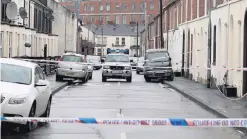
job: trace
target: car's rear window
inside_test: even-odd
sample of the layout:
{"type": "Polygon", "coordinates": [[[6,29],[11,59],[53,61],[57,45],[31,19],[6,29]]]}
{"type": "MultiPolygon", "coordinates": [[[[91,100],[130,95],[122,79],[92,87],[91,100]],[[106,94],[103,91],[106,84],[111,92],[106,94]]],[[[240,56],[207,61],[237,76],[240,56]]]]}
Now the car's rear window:
{"type": "Polygon", "coordinates": [[[62,61],[75,62],[83,62],[83,61],[82,57],[74,55],[65,55],[62,57],[62,61]]]}

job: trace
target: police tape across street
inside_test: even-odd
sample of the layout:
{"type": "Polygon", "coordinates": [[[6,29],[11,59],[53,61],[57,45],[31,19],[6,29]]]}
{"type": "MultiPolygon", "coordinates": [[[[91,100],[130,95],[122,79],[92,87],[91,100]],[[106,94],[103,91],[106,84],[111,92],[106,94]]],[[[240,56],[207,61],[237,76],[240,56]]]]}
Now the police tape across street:
{"type": "MultiPolygon", "coordinates": [[[[177,66],[174,66],[170,67],[154,67],[157,69],[171,69],[171,68],[179,70],[177,69],[183,69],[185,70],[190,69],[194,70],[192,69],[198,69],[211,70],[211,68],[199,66],[193,67],[185,67],[177,66]]],[[[55,65],[61,62],[64,62],[62,61],[46,60],[30,59],[20,59],[23,60],[33,62],[46,62],[41,64],[51,65],[55,65]],[[48,63],[49,62],[51,63],[48,63]]],[[[247,71],[247,67],[236,68],[222,67],[217,69],[221,69],[230,70],[243,71],[247,71]]],[[[87,65],[91,63],[79,63],[82,64],[87,65]]],[[[101,64],[99,65],[103,66],[106,64],[101,64]]],[[[145,68],[150,66],[143,66],[145,68]]],[[[137,66],[130,66],[133,67],[139,67],[137,66]]]]}
{"type": "Polygon", "coordinates": [[[4,122],[22,122],[26,121],[35,122],[56,123],[62,123],[77,124],[75,123],[82,124],[88,124],[119,125],[125,125],[144,126],[182,126],[203,127],[247,127],[247,119],[201,119],[181,118],[182,119],[174,118],[134,118],[136,119],[130,118],[99,118],[46,118],[26,117],[1,117],[1,121],[4,122]]]}

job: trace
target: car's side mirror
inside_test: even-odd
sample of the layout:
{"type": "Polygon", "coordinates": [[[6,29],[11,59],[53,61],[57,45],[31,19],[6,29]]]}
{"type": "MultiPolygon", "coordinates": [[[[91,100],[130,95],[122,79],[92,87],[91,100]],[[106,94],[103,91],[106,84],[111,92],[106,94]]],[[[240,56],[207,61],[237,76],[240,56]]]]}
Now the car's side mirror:
{"type": "Polygon", "coordinates": [[[35,87],[40,86],[47,86],[47,84],[45,80],[39,80],[36,84],[35,82],[35,87]]]}
{"type": "Polygon", "coordinates": [[[106,61],[103,59],[101,59],[101,63],[104,63],[106,61]]]}
{"type": "Polygon", "coordinates": [[[171,61],[172,60],[169,56],[169,60],[171,61]]]}
{"type": "Polygon", "coordinates": [[[133,62],[132,58],[130,61],[131,62],[133,62]]]}

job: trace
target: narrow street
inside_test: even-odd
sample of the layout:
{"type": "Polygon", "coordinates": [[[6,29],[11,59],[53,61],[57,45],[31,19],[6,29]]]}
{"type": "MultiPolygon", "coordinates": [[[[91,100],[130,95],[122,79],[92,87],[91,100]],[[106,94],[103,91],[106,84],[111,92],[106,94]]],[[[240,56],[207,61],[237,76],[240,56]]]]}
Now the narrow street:
{"type": "MultiPolygon", "coordinates": [[[[201,108],[193,102],[182,96],[173,89],[164,87],[162,84],[156,83],[146,83],[144,80],[143,75],[136,75],[135,70],[133,73],[133,79],[132,83],[128,83],[123,80],[110,80],[104,83],[101,82],[101,71],[94,71],[93,80],[92,80],[85,84],[71,85],[56,93],[53,98],[51,113],[51,117],[81,117],[116,118],[198,118],[215,118],[215,116],[201,108]]],[[[180,127],[167,127],[163,126],[157,127],[107,125],[93,125],[71,124],[65,124],[54,123],[39,127],[31,133],[23,135],[16,132],[1,138],[4,139],[183,139],[181,138],[189,139],[213,139],[243,139],[240,133],[230,128],[202,128],[180,127]]]]}

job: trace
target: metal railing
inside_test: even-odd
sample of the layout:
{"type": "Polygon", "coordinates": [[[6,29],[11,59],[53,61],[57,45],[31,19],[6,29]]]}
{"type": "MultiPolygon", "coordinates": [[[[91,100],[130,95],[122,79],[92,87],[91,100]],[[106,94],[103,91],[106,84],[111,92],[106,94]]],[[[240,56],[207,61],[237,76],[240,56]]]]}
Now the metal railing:
{"type": "Polygon", "coordinates": [[[32,57],[24,56],[20,56],[18,57],[14,57],[12,58],[23,59],[29,59],[29,61],[37,64],[41,67],[46,75],[50,75],[56,72],[57,66],[57,62],[51,62],[54,61],[59,61],[57,60],[61,57],[59,56],[49,56],[45,58],[46,57],[32,57]],[[52,60],[50,61],[40,61],[42,60],[52,60]],[[33,62],[32,60],[33,58],[33,62]]]}

